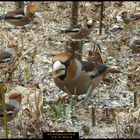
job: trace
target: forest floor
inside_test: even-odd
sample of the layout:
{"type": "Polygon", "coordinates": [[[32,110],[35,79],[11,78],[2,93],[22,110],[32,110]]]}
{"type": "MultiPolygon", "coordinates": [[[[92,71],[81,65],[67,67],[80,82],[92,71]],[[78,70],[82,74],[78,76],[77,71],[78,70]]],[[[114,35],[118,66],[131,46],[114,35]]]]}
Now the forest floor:
{"type": "MultiPolygon", "coordinates": [[[[32,111],[24,110],[21,102],[21,110],[18,114],[12,121],[8,122],[9,134],[10,138],[42,138],[42,132],[79,132],[80,138],[140,138],[139,113],[139,107],[134,108],[134,92],[140,93],[139,87],[134,84],[132,80],[127,76],[131,73],[136,75],[132,77],[134,78],[140,77],[140,67],[133,63],[135,56],[132,52],[127,41],[134,36],[139,37],[136,30],[139,25],[138,21],[133,24],[125,26],[121,22],[121,26],[124,26],[122,30],[115,31],[113,32],[109,30],[113,24],[113,16],[121,12],[131,10],[134,12],[134,9],[138,11],[140,10],[139,6],[140,2],[123,2],[122,6],[115,5],[116,2],[105,2],[104,16],[103,23],[102,35],[99,35],[100,11],[100,7],[99,2],[80,2],[79,11],[79,21],[82,21],[83,17],[88,15],[88,17],[96,19],[95,26],[88,39],[83,40],[83,54],[87,55],[89,50],[93,49],[96,43],[100,46],[104,62],[107,66],[116,68],[122,71],[124,73],[114,74],[110,74],[109,77],[110,83],[101,82],[99,86],[94,90],[91,96],[85,103],[78,101],[76,101],[74,106],[72,106],[72,98],[69,103],[56,103],[56,106],[61,110],[60,104],[64,106],[65,112],[56,115],[55,113],[47,102],[51,100],[56,101],[59,97],[67,95],[63,92],[54,84],[51,73],[52,69],[52,55],[65,51],[66,42],[70,39],[66,34],[59,34],[61,28],[69,27],[71,14],[71,2],[53,2],[44,1],[40,2],[32,2],[40,6],[40,10],[35,19],[31,24],[25,26],[25,28],[19,28],[10,24],[5,21],[1,21],[1,29],[0,48],[1,50],[11,43],[16,43],[20,49],[23,45],[23,53],[33,47],[35,47],[24,56],[20,62],[11,82],[7,83],[9,91],[19,86],[27,88],[29,90],[35,83],[39,84],[43,98],[43,110],[40,106],[41,113],[40,115],[36,113],[32,114],[32,111]],[[93,111],[95,111],[95,125],[93,125],[94,118],[93,111]],[[128,83],[134,86],[132,87],[128,86],[128,83]]],[[[0,15],[15,8],[14,2],[0,2],[0,15]]],[[[0,138],[5,138],[5,131],[3,125],[0,129],[0,138]]],[[[82,58],[86,60],[88,58],[84,57],[82,58]]],[[[140,80],[136,83],[139,85],[140,80]]],[[[27,4],[31,2],[24,2],[27,4]]]]}

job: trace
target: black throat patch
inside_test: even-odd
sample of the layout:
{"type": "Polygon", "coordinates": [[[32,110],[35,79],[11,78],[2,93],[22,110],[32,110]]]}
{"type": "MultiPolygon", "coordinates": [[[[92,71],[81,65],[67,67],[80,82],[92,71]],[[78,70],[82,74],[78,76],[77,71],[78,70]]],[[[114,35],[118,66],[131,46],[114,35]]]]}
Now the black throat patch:
{"type": "Polygon", "coordinates": [[[59,77],[60,80],[62,81],[66,78],[67,74],[67,70],[70,64],[70,60],[65,61],[67,62],[60,62],[64,65],[65,65],[66,70],[65,68],[65,74],[60,76],[59,77]]]}

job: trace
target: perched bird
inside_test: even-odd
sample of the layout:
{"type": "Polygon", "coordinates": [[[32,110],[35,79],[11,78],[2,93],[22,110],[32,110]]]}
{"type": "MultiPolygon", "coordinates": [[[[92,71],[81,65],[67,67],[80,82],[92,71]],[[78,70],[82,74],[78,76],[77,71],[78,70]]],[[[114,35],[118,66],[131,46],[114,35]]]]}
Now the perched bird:
{"type": "Polygon", "coordinates": [[[69,53],[62,53],[54,56],[53,60],[52,71],[53,79],[55,83],[59,88],[65,92],[72,94],[79,95],[85,94],[89,87],[90,87],[91,85],[93,90],[100,82],[106,74],[107,73],[108,73],[109,68],[102,64],[100,64],[88,61],[80,61],[69,53]]]}
{"type": "Polygon", "coordinates": [[[130,39],[129,43],[130,49],[131,49],[133,53],[137,54],[140,53],[140,40],[135,38],[131,38],[133,39],[130,39]]]}
{"type": "MultiPolygon", "coordinates": [[[[21,99],[21,94],[17,93],[14,93],[14,94],[10,96],[8,100],[7,100],[5,104],[6,104],[6,108],[8,121],[10,121],[16,116],[20,109],[21,100],[22,98],[21,99]]],[[[0,122],[4,122],[4,110],[2,104],[0,104],[0,122]]]]}
{"type": "Polygon", "coordinates": [[[125,11],[124,12],[123,11],[121,15],[122,15],[123,22],[127,24],[132,21],[135,21],[140,19],[140,15],[138,15],[130,14],[129,12],[125,11]]]}
{"type": "Polygon", "coordinates": [[[12,44],[8,46],[7,47],[5,51],[1,51],[0,54],[0,63],[8,63],[9,64],[13,62],[17,56],[18,48],[15,44],[12,44]]]}
{"type": "Polygon", "coordinates": [[[69,35],[72,39],[82,39],[88,37],[88,36],[91,32],[93,28],[93,20],[89,20],[85,19],[82,24],[79,24],[73,27],[64,29],[61,30],[61,33],[65,33],[69,35]]]}
{"type": "Polygon", "coordinates": [[[18,9],[13,11],[10,11],[5,14],[1,16],[0,15],[0,20],[4,19],[5,20],[10,23],[16,26],[22,26],[28,24],[32,21],[34,20],[35,16],[35,12],[39,11],[38,10],[38,7],[35,5],[30,4],[28,5],[23,8],[18,9]]]}

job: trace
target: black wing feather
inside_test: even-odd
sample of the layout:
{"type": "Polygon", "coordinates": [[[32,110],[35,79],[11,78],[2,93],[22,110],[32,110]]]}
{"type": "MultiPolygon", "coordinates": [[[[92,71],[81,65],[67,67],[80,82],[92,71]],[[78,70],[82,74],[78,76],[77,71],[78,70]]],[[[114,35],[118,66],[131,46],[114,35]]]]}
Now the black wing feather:
{"type": "Polygon", "coordinates": [[[7,61],[5,60],[11,59],[12,56],[13,55],[7,52],[3,52],[1,53],[0,54],[0,61],[1,63],[7,61]]]}
{"type": "Polygon", "coordinates": [[[91,73],[90,78],[92,79],[97,76],[103,73],[107,70],[107,67],[106,66],[102,64],[95,63],[83,61],[81,62],[83,67],[82,68],[83,71],[88,72],[92,72],[93,70],[93,76],[91,73]],[[96,75],[95,73],[96,71],[96,75]]]}

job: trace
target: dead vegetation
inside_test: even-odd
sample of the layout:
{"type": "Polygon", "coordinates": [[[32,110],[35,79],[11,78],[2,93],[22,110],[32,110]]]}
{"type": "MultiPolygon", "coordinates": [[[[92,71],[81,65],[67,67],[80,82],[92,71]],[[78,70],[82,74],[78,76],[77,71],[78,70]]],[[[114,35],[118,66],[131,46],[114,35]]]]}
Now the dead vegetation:
{"type": "MultiPolygon", "coordinates": [[[[88,39],[82,40],[82,56],[84,60],[88,59],[88,53],[94,50],[98,50],[97,54],[102,56],[99,61],[109,66],[115,66],[124,73],[110,74],[108,78],[109,83],[104,81],[93,91],[92,95],[87,96],[82,100],[78,101],[71,97],[68,104],[63,101],[66,94],[61,91],[56,86],[53,81],[51,73],[52,67],[52,55],[65,51],[69,43],[70,38],[64,34],[59,34],[61,28],[70,27],[71,8],[72,8],[71,2],[57,2],[41,1],[39,2],[31,2],[37,4],[40,8],[39,13],[33,22],[22,28],[14,26],[4,21],[0,21],[1,26],[0,39],[0,50],[4,50],[6,46],[12,43],[16,44],[22,53],[20,54],[13,72],[10,79],[5,81],[4,71],[0,70],[0,80],[4,82],[8,88],[7,89],[7,98],[16,91],[22,95],[22,100],[20,110],[14,119],[8,123],[8,138],[42,138],[42,133],[47,131],[52,132],[79,132],[80,138],[140,138],[140,128],[139,123],[140,105],[139,101],[140,87],[140,56],[132,53],[132,51],[129,47],[129,42],[130,38],[135,37],[139,38],[139,20],[132,23],[126,24],[122,22],[118,23],[114,20],[121,12],[130,10],[134,14],[139,12],[140,8],[139,9],[140,2],[104,2],[102,25],[100,24],[101,2],[79,2],[79,16],[78,21],[80,21],[86,16],[91,17],[96,21],[95,26],[88,39]],[[101,31],[100,27],[102,27],[102,34],[98,35],[101,31]],[[97,46],[101,47],[99,51],[97,46]],[[116,25],[120,27],[116,29],[116,25]],[[61,100],[60,97],[64,97],[61,100]]],[[[0,2],[0,15],[15,8],[15,2],[0,2]]],[[[2,123],[0,130],[0,138],[5,138],[5,128],[2,123]]],[[[32,3],[28,1],[24,4],[32,3]]]]}

